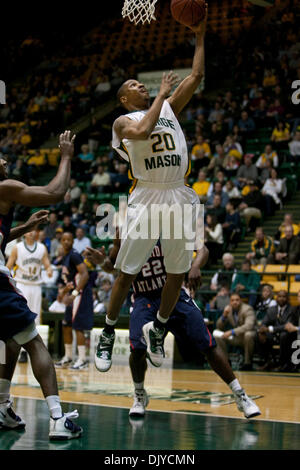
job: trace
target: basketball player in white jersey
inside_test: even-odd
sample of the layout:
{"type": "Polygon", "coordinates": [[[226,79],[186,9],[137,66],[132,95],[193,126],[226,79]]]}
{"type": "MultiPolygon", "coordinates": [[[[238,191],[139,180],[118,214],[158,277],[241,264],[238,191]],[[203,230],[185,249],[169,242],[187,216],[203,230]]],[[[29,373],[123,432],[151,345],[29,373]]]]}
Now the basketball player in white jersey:
{"type": "MultiPolygon", "coordinates": [[[[184,184],[184,179],[189,171],[189,161],[187,147],[183,132],[177,119],[178,115],[189,101],[200,84],[204,74],[204,40],[207,14],[205,20],[192,30],[196,33],[196,44],[191,74],[182,81],[170,97],[171,90],[177,81],[177,76],[172,72],[163,75],[160,90],[151,107],[149,94],[144,85],[136,80],[127,80],[118,91],[118,98],[122,106],[127,110],[128,114],[119,117],[113,124],[113,147],[129,164],[134,183],[128,203],[126,238],[121,234],[122,241],[115,267],[121,271],[113,287],[104,329],[101,335],[97,349],[97,368],[104,372],[110,368],[114,337],[114,327],[117,321],[120,309],[128,293],[131,284],[151,253],[159,237],[161,243],[167,275],[167,279],[162,292],[160,307],[156,320],[145,325],[143,331],[147,346],[147,351],[152,363],[158,367],[162,364],[164,354],[163,339],[166,323],[178,299],[184,275],[191,267],[193,249],[187,249],[187,242],[193,246],[193,241],[187,237],[184,229],[181,238],[160,236],[134,239],[134,233],[138,232],[138,227],[145,215],[148,224],[152,224],[151,208],[155,205],[171,207],[177,204],[182,209],[188,206],[190,210],[190,217],[184,220],[182,215],[179,223],[181,228],[191,228],[196,221],[196,208],[199,200],[195,192],[184,184]]],[[[163,227],[164,212],[159,230],[163,227]]]]}
{"type": "Polygon", "coordinates": [[[24,235],[24,240],[18,243],[13,249],[7,263],[8,270],[16,269],[14,277],[18,287],[26,299],[30,310],[37,314],[38,316],[35,321],[38,326],[40,323],[40,319],[42,296],[42,291],[41,286],[42,282],[41,273],[42,265],[45,269],[49,278],[52,277],[52,270],[46,246],[37,241],[37,231],[34,230],[24,235]]]}
{"type": "MultiPolygon", "coordinates": [[[[27,301],[30,310],[38,315],[35,321],[37,326],[41,323],[42,289],[41,286],[42,282],[41,273],[42,265],[45,269],[49,278],[52,277],[52,270],[50,261],[48,255],[47,248],[41,243],[37,241],[37,231],[34,230],[24,235],[24,239],[13,247],[12,251],[7,263],[7,267],[10,271],[15,269],[14,279],[18,288],[27,301]]],[[[19,362],[27,362],[27,355],[26,351],[22,350],[19,362]]]]}

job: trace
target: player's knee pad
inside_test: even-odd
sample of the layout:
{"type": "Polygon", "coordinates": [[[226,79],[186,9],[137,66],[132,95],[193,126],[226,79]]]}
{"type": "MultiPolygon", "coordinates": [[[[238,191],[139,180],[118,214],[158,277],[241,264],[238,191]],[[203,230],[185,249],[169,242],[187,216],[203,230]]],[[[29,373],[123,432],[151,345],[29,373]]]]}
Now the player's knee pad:
{"type": "Polygon", "coordinates": [[[16,343],[22,346],[23,345],[29,342],[33,339],[38,335],[38,331],[37,331],[35,322],[32,322],[32,323],[19,333],[14,336],[13,338],[16,343]]]}

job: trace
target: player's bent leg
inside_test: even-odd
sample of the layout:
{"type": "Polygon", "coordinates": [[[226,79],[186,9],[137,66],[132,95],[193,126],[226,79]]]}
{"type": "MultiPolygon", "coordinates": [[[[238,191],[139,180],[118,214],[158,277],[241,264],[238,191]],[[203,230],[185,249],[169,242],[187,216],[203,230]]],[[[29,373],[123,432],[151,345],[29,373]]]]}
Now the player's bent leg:
{"type": "Polygon", "coordinates": [[[59,399],[56,375],[54,365],[50,355],[35,327],[34,323],[20,333],[14,336],[14,340],[21,344],[28,353],[30,358],[33,372],[35,377],[40,385],[50,411],[49,438],[58,440],[65,439],[70,439],[80,437],[82,433],[82,428],[73,423],[70,418],[78,418],[77,410],[71,413],[63,414],[59,399]]]}
{"type": "Polygon", "coordinates": [[[112,354],[115,338],[114,326],[115,326],[121,308],[128,294],[131,284],[136,276],[122,272],[121,271],[113,286],[106,319],[106,324],[100,336],[95,355],[95,367],[101,372],[105,372],[109,370],[112,364],[112,354]]]}
{"type": "Polygon", "coordinates": [[[149,402],[149,399],[146,391],[144,388],[144,383],[145,375],[147,368],[146,353],[146,349],[136,349],[131,351],[131,354],[129,360],[130,368],[135,388],[134,393],[134,402],[132,407],[130,408],[129,415],[132,418],[143,418],[145,415],[145,410],[149,402]]]}
{"type": "Polygon", "coordinates": [[[234,374],[225,354],[223,352],[218,346],[210,348],[203,352],[212,368],[226,384],[230,387],[233,392],[234,397],[239,411],[244,413],[244,416],[249,419],[261,414],[259,407],[251,400],[240,385],[234,374]]]}
{"type": "Polygon", "coordinates": [[[0,429],[8,430],[13,429],[23,429],[26,424],[13,410],[13,403],[10,394],[10,390],[11,382],[20,351],[20,346],[12,340],[8,340],[6,343],[6,363],[0,366],[0,429]]]}

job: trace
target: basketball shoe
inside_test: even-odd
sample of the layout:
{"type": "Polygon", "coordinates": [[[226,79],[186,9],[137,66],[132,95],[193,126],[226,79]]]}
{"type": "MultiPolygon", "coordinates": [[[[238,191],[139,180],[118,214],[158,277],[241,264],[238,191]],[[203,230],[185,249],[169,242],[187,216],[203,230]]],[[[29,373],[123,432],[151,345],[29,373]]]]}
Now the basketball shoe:
{"type": "Polygon", "coordinates": [[[69,366],[72,362],[72,359],[66,356],[64,356],[61,360],[55,363],[55,367],[60,368],[69,366]]]}
{"type": "Polygon", "coordinates": [[[159,329],[154,327],[154,323],[153,321],[144,325],[142,329],[145,341],[147,345],[147,356],[154,367],[161,367],[163,360],[165,356],[163,344],[164,342],[164,337],[165,329],[159,329]]]}
{"type": "Polygon", "coordinates": [[[138,418],[139,417],[144,417],[145,413],[145,409],[149,403],[149,399],[147,393],[145,389],[140,389],[142,390],[135,390],[134,393],[134,402],[129,412],[129,416],[138,418]]]}
{"type": "Polygon", "coordinates": [[[17,416],[13,410],[12,406],[13,402],[9,400],[5,402],[0,404],[0,429],[24,429],[26,424],[19,416],[17,416]]]}
{"type": "Polygon", "coordinates": [[[50,416],[49,433],[49,440],[66,440],[70,439],[79,438],[83,432],[82,428],[74,423],[70,418],[76,419],[79,415],[76,409],[75,411],[63,414],[62,418],[54,419],[50,416]]]}
{"type": "Polygon", "coordinates": [[[95,365],[97,369],[102,372],[106,372],[110,369],[112,362],[112,354],[115,338],[115,333],[109,334],[104,331],[103,330],[100,336],[99,341],[95,355],[95,365]]]}
{"type": "Polygon", "coordinates": [[[69,368],[69,369],[74,370],[80,370],[88,368],[88,364],[89,364],[87,360],[84,361],[78,358],[76,362],[72,365],[69,368]]]}
{"type": "Polygon", "coordinates": [[[261,412],[257,405],[249,398],[243,389],[241,389],[233,393],[239,411],[244,413],[244,415],[247,419],[252,418],[261,414],[261,412]]]}

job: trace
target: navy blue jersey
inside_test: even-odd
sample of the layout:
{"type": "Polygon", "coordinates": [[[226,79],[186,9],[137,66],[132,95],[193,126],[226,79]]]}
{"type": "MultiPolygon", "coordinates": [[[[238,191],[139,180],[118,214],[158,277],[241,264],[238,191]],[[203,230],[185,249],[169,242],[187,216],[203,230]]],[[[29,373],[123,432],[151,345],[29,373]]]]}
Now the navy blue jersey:
{"type": "Polygon", "coordinates": [[[14,209],[15,208],[11,208],[7,215],[4,215],[0,214],[0,271],[7,273],[8,273],[7,267],[6,269],[5,267],[5,259],[4,254],[6,246],[7,245],[10,232],[13,219],[14,209]]]}
{"type": "Polygon", "coordinates": [[[134,292],[135,297],[143,295],[144,296],[160,296],[161,292],[166,280],[166,272],[164,264],[162,251],[161,246],[159,241],[154,248],[146,264],[145,263],[132,285],[134,292]]]}
{"type": "Polygon", "coordinates": [[[72,248],[69,253],[68,253],[63,257],[61,262],[62,266],[62,270],[61,277],[64,283],[66,284],[69,282],[74,282],[76,285],[75,278],[78,273],[77,268],[77,266],[83,263],[84,262],[83,258],[77,251],[72,248]]]}

